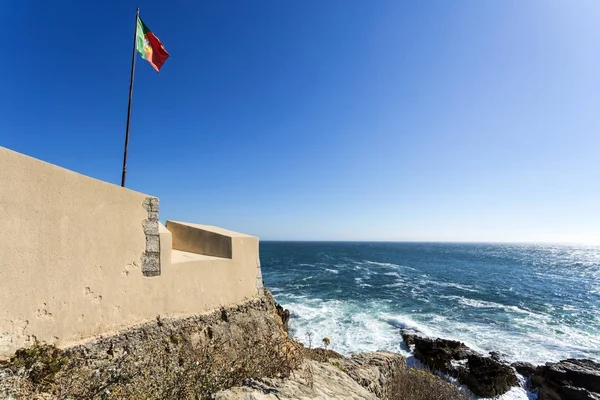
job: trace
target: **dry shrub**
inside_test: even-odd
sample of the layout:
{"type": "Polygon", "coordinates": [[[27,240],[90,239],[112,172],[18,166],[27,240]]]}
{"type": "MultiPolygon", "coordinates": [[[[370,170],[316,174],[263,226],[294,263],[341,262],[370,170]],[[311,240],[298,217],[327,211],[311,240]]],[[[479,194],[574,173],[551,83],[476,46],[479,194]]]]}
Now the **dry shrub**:
{"type": "Polygon", "coordinates": [[[461,391],[455,386],[445,381],[441,378],[427,371],[413,368],[406,368],[400,373],[388,384],[387,392],[389,400],[471,400],[470,396],[461,391]]]}
{"type": "Polygon", "coordinates": [[[124,352],[107,361],[97,362],[86,358],[84,354],[70,354],[49,346],[43,345],[44,353],[37,348],[27,350],[26,355],[49,354],[53,356],[40,360],[29,356],[8,362],[6,376],[0,380],[0,394],[17,398],[33,398],[48,394],[52,398],[123,399],[207,399],[213,393],[234,386],[241,385],[245,379],[256,379],[272,377],[286,377],[302,363],[302,351],[298,345],[287,338],[249,334],[233,343],[216,337],[201,343],[190,340],[189,335],[174,333],[164,341],[149,341],[135,352],[124,352]],[[12,386],[2,393],[3,384],[12,386]]]}
{"type": "Polygon", "coordinates": [[[329,362],[330,359],[337,359],[344,358],[344,356],[332,350],[321,348],[304,348],[303,351],[305,358],[311,359],[318,362],[329,362]]]}

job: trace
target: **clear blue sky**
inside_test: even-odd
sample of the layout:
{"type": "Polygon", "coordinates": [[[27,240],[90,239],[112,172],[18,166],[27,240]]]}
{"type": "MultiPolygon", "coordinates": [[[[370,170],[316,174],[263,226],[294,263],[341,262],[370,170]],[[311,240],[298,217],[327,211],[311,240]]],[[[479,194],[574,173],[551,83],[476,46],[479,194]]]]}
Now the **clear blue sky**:
{"type": "Polygon", "coordinates": [[[127,187],[161,197],[161,218],[211,224],[260,236],[264,239],[512,241],[600,241],[600,2],[594,0],[402,1],[322,0],[314,1],[39,1],[3,1],[0,17],[3,60],[0,64],[0,145],[118,185],[120,181],[135,9],[139,4],[144,21],[172,54],[158,76],[148,63],[138,58],[134,94],[127,187]]]}

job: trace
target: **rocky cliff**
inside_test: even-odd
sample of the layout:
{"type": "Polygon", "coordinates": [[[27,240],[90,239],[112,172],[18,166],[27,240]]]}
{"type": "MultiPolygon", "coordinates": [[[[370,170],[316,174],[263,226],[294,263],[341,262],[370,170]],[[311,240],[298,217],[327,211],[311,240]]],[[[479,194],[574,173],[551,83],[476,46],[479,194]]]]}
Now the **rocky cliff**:
{"type": "MultiPolygon", "coordinates": [[[[211,313],[183,319],[164,319],[158,316],[154,321],[62,350],[43,342],[17,351],[10,360],[0,361],[0,399],[231,399],[346,399],[463,400],[469,398],[470,394],[425,371],[408,368],[402,356],[388,352],[366,353],[345,357],[333,351],[322,348],[309,349],[289,338],[287,332],[289,313],[277,304],[266,290],[263,296],[233,307],[219,309],[211,313]]],[[[411,332],[403,332],[403,339],[422,363],[457,379],[478,396],[487,397],[500,395],[519,383],[516,372],[528,377],[533,390],[538,392],[540,400],[600,400],[600,364],[587,360],[567,360],[536,367],[526,363],[507,364],[499,354],[481,355],[457,341],[427,338],[411,332]]]]}
{"type": "Polygon", "coordinates": [[[233,307],[220,309],[208,314],[182,319],[165,319],[158,316],[154,321],[68,348],[62,349],[42,343],[20,350],[9,360],[0,361],[0,398],[5,399],[274,399],[415,399],[463,399],[456,388],[431,375],[406,368],[403,357],[395,353],[381,352],[344,357],[327,349],[308,349],[289,338],[286,332],[289,313],[278,306],[266,290],[263,296],[233,307]],[[443,397],[430,397],[431,390],[443,397]]]}
{"type": "Polygon", "coordinates": [[[600,400],[600,364],[591,360],[579,359],[570,359],[537,367],[525,362],[515,362],[510,365],[502,359],[500,354],[493,352],[488,355],[479,354],[471,349],[461,342],[437,338],[428,338],[412,331],[403,331],[402,336],[405,343],[413,351],[416,358],[430,368],[456,378],[461,383],[465,385],[477,396],[488,398],[504,394],[512,387],[520,384],[516,372],[529,379],[527,387],[531,391],[537,393],[538,400],[600,400]]]}

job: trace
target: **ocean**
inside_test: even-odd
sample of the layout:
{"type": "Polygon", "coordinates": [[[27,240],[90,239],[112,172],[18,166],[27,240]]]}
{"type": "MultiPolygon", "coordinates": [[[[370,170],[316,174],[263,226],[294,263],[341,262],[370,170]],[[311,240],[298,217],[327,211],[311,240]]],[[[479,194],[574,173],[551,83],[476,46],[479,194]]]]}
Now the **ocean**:
{"type": "MultiPolygon", "coordinates": [[[[457,340],[482,353],[497,351],[508,361],[526,361],[537,364],[569,358],[587,358],[600,361],[600,246],[501,244],[293,242],[261,242],[261,262],[265,286],[270,289],[276,300],[291,312],[291,335],[303,343],[319,347],[324,336],[331,340],[330,348],[343,354],[380,350],[390,350],[409,356],[399,333],[400,329],[411,328],[429,336],[457,340]]],[[[517,394],[511,398],[527,398],[517,394]]]]}

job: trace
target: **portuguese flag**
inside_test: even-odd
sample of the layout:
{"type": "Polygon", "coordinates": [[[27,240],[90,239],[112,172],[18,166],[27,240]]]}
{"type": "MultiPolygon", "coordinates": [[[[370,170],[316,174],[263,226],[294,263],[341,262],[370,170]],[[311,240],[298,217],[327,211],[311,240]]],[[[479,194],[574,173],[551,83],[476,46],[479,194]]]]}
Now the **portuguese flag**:
{"type": "Polygon", "coordinates": [[[148,61],[157,72],[158,72],[168,57],[170,56],[161,42],[150,30],[144,23],[138,15],[137,19],[136,38],[136,49],[141,54],[142,58],[148,61]]]}

